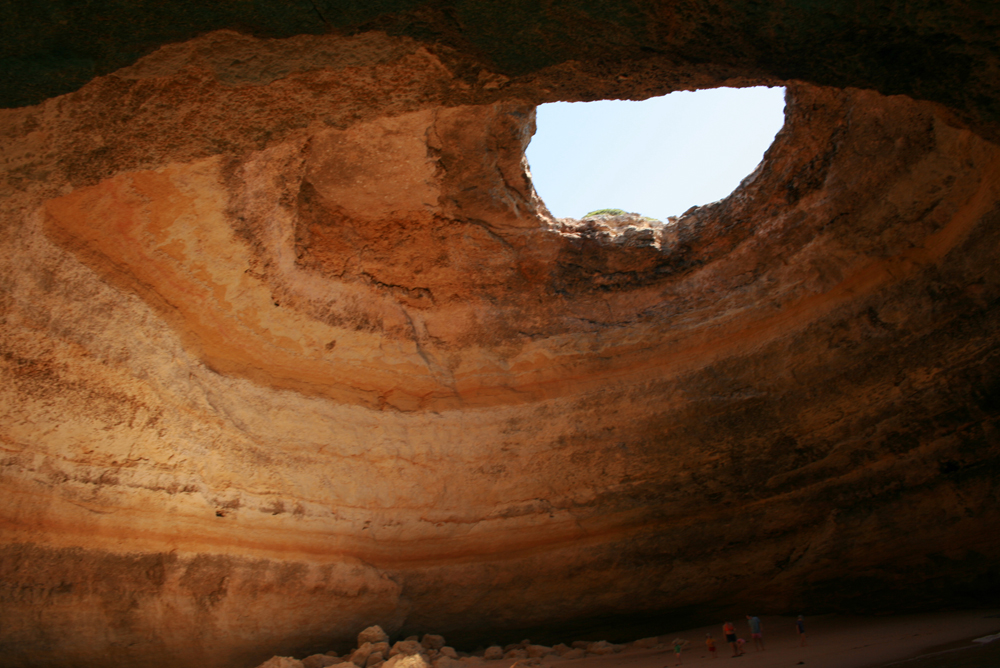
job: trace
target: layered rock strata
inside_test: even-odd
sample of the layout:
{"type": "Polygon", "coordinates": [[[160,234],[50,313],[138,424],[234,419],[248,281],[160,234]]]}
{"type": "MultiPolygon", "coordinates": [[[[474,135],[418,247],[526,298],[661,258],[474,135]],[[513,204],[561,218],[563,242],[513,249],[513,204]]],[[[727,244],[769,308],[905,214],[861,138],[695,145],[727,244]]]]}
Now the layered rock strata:
{"type": "MultiPolygon", "coordinates": [[[[433,630],[470,643],[530,628],[556,630],[588,619],[682,611],[692,616],[749,604],[766,611],[886,608],[968,602],[998,589],[998,469],[1000,152],[946,109],[899,96],[789,82],[785,126],[759,168],[726,200],[647,229],[551,219],[532,187],[522,154],[533,131],[533,105],[557,96],[541,82],[467,79],[415,41],[379,34],[263,40],[218,33],[170,48],[36,107],[4,111],[0,422],[4,503],[0,507],[0,645],[10,666],[255,665],[272,654],[301,654],[349,639],[373,621],[395,634],[433,630]]],[[[726,73],[697,84],[779,82],[726,73]]]]}

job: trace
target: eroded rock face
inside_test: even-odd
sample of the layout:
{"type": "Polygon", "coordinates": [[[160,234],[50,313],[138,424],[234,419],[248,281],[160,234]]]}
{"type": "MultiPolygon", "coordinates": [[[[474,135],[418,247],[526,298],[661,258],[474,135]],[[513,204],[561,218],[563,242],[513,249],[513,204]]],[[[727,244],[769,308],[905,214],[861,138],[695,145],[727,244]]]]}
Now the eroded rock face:
{"type": "Polygon", "coordinates": [[[273,654],[305,656],[377,623],[392,634],[430,631],[473,641],[520,628],[557,629],[593,617],[683,611],[696,615],[753,603],[755,610],[850,609],[961,602],[997,588],[998,526],[997,447],[1000,150],[938,107],[904,98],[790,82],[786,125],[758,170],[728,199],[648,232],[552,220],[532,189],[523,158],[543,84],[466,81],[417,43],[380,34],[267,41],[220,33],[167,49],[67,96],[2,115],[6,173],[2,263],[2,461],[0,642],[12,665],[255,665],[273,654]],[[292,46],[311,56],[282,70],[292,46]]]}

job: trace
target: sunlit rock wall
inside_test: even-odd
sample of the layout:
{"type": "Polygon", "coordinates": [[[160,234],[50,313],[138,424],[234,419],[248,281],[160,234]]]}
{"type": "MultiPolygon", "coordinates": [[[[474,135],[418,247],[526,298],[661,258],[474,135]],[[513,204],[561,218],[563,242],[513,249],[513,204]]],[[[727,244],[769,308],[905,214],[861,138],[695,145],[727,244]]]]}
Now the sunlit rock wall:
{"type": "MultiPolygon", "coordinates": [[[[870,91],[838,90],[726,70],[684,73],[686,85],[788,84],[787,123],[761,165],[730,198],[651,231],[552,220],[533,190],[522,158],[539,101],[627,92],[628,84],[569,66],[514,80],[482,69],[475,77],[411,39],[378,33],[263,41],[223,31],[171,47],[38,106],[0,111],[4,176],[0,265],[0,448],[0,651],[11,666],[251,666],[272,654],[324,649],[375,622],[394,632],[437,631],[461,643],[527,630],[555,633],[579,624],[680,611],[693,616],[749,605],[766,612],[888,609],[969,602],[998,589],[998,488],[1000,151],[944,107],[870,91]]],[[[679,67],[642,78],[641,94],[670,91],[679,67]]]]}

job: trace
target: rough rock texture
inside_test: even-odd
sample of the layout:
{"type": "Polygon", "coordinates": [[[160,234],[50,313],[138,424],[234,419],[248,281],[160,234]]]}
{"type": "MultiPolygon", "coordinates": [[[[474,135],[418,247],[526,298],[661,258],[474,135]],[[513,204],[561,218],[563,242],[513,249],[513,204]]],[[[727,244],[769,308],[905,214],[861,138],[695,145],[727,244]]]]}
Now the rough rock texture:
{"type": "Polygon", "coordinates": [[[10,666],[253,666],[273,655],[306,655],[352,639],[373,622],[395,635],[441,631],[450,641],[510,640],[582,624],[677,612],[686,618],[752,603],[758,611],[865,610],[973,602],[998,591],[999,523],[1000,311],[1000,150],[997,146],[995,48],[974,39],[994,16],[936,24],[947,57],[877,61],[868,50],[830,75],[824,55],[857,44],[838,33],[823,47],[779,48],[753,62],[731,55],[759,26],[706,45],[711,25],[675,15],[676,51],[617,63],[549,50],[536,68],[482,69],[472,50],[506,63],[507,44],[478,42],[476,30],[417,39],[388,32],[258,39],[223,30],[172,46],[34,107],[0,110],[2,225],[0,233],[0,651],[10,666]],[[729,199],[648,229],[550,219],[522,162],[537,103],[737,83],[781,83],[791,75],[785,127],[761,165],[729,199]],[[875,86],[910,97],[815,84],[875,86]],[[966,77],[951,81],[946,65],[960,60],[966,77]]]}
{"type": "Polygon", "coordinates": [[[389,637],[381,627],[376,625],[364,629],[358,634],[357,643],[359,647],[366,643],[370,643],[374,645],[380,645],[388,642],[389,637]]]}

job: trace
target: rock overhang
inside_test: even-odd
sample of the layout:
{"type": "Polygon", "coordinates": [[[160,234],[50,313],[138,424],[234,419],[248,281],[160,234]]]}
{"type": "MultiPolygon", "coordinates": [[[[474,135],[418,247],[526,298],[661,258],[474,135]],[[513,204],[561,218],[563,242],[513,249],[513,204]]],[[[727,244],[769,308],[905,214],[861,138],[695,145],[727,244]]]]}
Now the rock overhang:
{"type": "Polygon", "coordinates": [[[478,76],[472,85],[414,40],[377,34],[268,41],[223,32],[181,45],[34,110],[8,111],[8,285],[4,341],[9,415],[31,415],[6,431],[5,487],[18,502],[5,513],[6,570],[22,588],[67,593],[69,604],[40,606],[40,618],[13,625],[22,663],[30,666],[29,652],[60,651],[84,659],[161,628],[116,659],[123,664],[156,651],[182,663],[207,650],[220,665],[350,634],[375,620],[392,629],[448,631],[474,638],[479,629],[568,628],[581,619],[675,610],[715,610],[754,599],[779,610],[818,600],[843,608],[974,599],[995,562],[996,544],[978,530],[995,519],[995,252],[996,150],[938,107],[858,90],[841,91],[790,82],[789,122],[756,176],[719,205],[697,210],[660,233],[657,243],[617,244],[596,234],[554,231],[519,162],[534,105],[554,80],[572,88],[604,80],[584,67],[534,84],[478,76]],[[280,76],[249,74],[218,54],[319,44],[354,57],[289,74],[262,57],[280,76]],[[272,629],[251,641],[223,630],[276,610],[284,611],[272,629]],[[68,621],[85,623],[52,651],[33,639],[68,621]],[[326,176],[353,170],[369,174],[361,191],[326,176]],[[735,603],[723,571],[755,581],[735,603]],[[395,163],[357,159],[371,145],[395,163]],[[910,584],[931,582],[923,598],[902,596],[910,584]],[[854,602],[850,582],[870,590],[854,602]],[[402,174],[407,188],[384,187],[402,174]]]}

